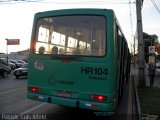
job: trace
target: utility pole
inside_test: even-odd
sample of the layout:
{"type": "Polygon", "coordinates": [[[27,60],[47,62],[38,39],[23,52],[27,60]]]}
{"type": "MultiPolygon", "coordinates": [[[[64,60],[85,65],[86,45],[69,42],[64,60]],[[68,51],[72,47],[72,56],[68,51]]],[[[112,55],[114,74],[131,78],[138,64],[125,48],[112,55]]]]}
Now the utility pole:
{"type": "Polygon", "coordinates": [[[142,21],[141,9],[143,1],[144,0],[136,0],[136,4],[137,20],[137,25],[138,41],[138,77],[139,85],[140,87],[144,87],[145,85],[145,66],[144,61],[145,63],[144,56],[144,43],[143,36],[142,21]]]}
{"type": "Polygon", "coordinates": [[[7,65],[8,63],[8,46],[7,42],[8,44],[8,39],[6,37],[5,41],[6,39],[6,48],[7,60],[7,65]]]}
{"type": "Polygon", "coordinates": [[[135,54],[135,45],[136,47],[135,42],[135,37],[133,38],[134,40],[133,46],[134,52],[133,51],[134,59],[133,58],[134,62],[133,60],[134,64],[134,68],[136,63],[135,54]]]}

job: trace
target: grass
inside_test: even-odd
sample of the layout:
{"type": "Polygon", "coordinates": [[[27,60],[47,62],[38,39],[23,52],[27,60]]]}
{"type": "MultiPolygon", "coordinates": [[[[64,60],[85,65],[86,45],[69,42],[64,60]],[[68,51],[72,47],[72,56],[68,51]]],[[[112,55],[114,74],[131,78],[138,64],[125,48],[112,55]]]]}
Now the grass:
{"type": "Polygon", "coordinates": [[[149,87],[145,87],[143,88],[138,88],[138,94],[140,103],[141,109],[142,114],[158,114],[156,115],[160,114],[160,88],[149,87]]]}

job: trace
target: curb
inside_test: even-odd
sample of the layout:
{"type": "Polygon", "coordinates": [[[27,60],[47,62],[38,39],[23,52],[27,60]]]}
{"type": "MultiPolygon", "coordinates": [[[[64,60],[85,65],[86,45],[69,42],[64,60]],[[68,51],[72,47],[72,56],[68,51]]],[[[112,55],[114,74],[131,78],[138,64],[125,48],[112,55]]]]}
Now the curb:
{"type": "Polygon", "coordinates": [[[133,82],[135,92],[136,102],[136,107],[138,115],[138,120],[142,120],[141,113],[141,109],[138,95],[137,88],[135,81],[135,78],[132,79],[134,79],[133,82]]]}

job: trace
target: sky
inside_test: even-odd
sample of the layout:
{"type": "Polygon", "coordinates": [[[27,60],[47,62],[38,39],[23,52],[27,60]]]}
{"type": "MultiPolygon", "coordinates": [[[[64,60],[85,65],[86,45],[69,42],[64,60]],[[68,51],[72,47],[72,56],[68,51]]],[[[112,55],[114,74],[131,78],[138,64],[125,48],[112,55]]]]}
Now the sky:
{"type": "MultiPolygon", "coordinates": [[[[6,53],[7,51],[6,38],[9,39],[20,39],[20,45],[8,45],[8,53],[13,52],[15,52],[28,49],[30,47],[30,43],[33,21],[34,15],[35,13],[44,11],[60,9],[77,8],[93,8],[112,9],[114,10],[121,27],[124,34],[125,35],[128,42],[130,49],[133,43],[133,38],[136,32],[136,9],[135,0],[76,0],[43,0],[27,0],[28,2],[21,1],[7,0],[0,0],[0,53],[6,53]],[[129,1],[130,1],[131,4],[129,4],[129,1]]],[[[156,34],[159,38],[159,42],[160,40],[160,10],[160,1],[158,0],[144,0],[142,11],[142,13],[143,31],[149,34],[156,34]],[[154,1],[158,7],[158,11],[152,3],[152,1],[154,1]]]]}

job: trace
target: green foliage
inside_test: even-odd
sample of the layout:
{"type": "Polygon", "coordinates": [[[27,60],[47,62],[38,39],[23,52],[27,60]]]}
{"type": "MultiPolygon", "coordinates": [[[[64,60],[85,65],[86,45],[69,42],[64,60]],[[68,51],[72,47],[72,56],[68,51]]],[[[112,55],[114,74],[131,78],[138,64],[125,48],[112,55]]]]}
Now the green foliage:
{"type": "Polygon", "coordinates": [[[146,87],[142,88],[138,88],[138,94],[140,102],[141,110],[142,113],[145,114],[150,114],[148,113],[155,114],[159,114],[160,112],[160,88],[149,87],[146,87]]]}
{"type": "Polygon", "coordinates": [[[153,46],[159,43],[158,40],[158,36],[154,34],[155,35],[150,35],[146,33],[143,33],[143,37],[145,45],[145,52],[149,53],[148,52],[148,46],[153,46]]]}

